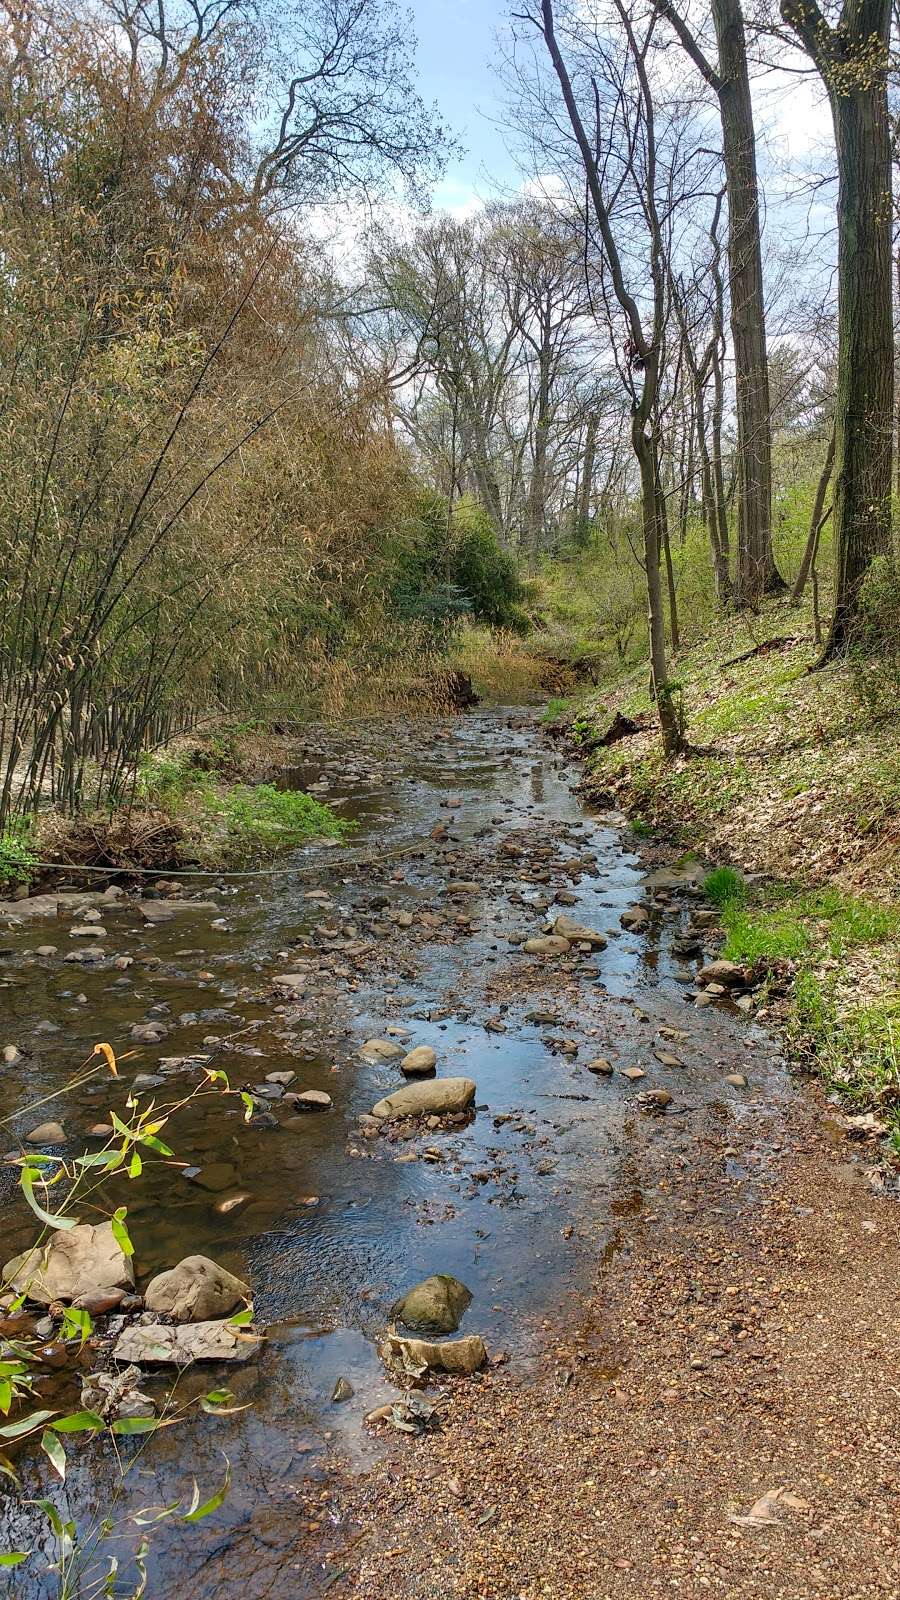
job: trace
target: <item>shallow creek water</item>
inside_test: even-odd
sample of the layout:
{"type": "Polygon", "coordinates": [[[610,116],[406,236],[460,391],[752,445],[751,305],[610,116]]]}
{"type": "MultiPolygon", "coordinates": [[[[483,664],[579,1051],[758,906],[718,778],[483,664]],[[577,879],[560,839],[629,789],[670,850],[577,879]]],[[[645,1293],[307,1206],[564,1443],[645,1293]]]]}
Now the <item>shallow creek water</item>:
{"type": "MultiPolygon", "coordinates": [[[[3,1114],[56,1093],[101,1037],[132,1057],[121,1064],[123,1080],[162,1068],[161,1100],[197,1082],[197,1071],[170,1058],[210,1055],[237,1086],[253,1088],[278,1069],[297,1073],[292,1089],[326,1089],[333,1109],[284,1128],[285,1108],[272,1101],[270,1125],[246,1125],[240,1106],[213,1093],[191,1103],[166,1137],[199,1178],[163,1162],[108,1193],[111,1205],[127,1201],[140,1287],[154,1272],[201,1251],[250,1281],[267,1338],[260,1358],[241,1367],[187,1373],[179,1388],[187,1395],[227,1382],[247,1409],[230,1418],[191,1418],[122,1454],[135,1460],[122,1490],[110,1445],[72,1440],[67,1485],[47,1485],[39,1460],[23,1459],[24,1495],[47,1492],[82,1528],[114,1504],[124,1582],[138,1530],[124,1521],[131,1510],[170,1502],[196,1478],[211,1493],[230,1458],[234,1484],[222,1509],[193,1529],[168,1520],[151,1530],[150,1595],[310,1597],[325,1593],[323,1574],[297,1553],[297,1528],[323,1485],[335,1458],[363,1467],[379,1445],[361,1419],[397,1393],[376,1353],[395,1297],[429,1272],[453,1272],[474,1295],[460,1332],[479,1332],[524,1372],[539,1358],[547,1329],[574,1315],[576,1290],[617,1241],[622,1217],[650,1202],[641,1142],[661,1138],[672,1162],[700,1116],[760,1118],[785,1091],[783,1073],[765,1037],[744,1017],[721,1005],[694,1013],[689,1003],[696,962],[677,958],[670,945],[698,899],[662,878],[654,888],[617,819],[587,817],[572,790],[573,771],[541,741],[530,713],[499,713],[312,733],[302,763],[281,781],[321,794],[359,824],[348,846],[299,850],[267,876],[188,884],[186,893],[219,902],[215,910],[181,907],[169,921],[147,927],[133,901],[103,909],[107,958],[92,967],[68,964],[70,918],[0,930],[2,1036],[26,1052],[0,1081],[3,1114]],[[467,1124],[400,1139],[362,1137],[356,1119],[402,1080],[395,1065],[369,1065],[358,1053],[363,1040],[398,1026],[437,1052],[439,1075],[463,1073],[477,1080],[477,1113],[467,1124]],[[610,934],[606,950],[557,961],[523,956],[517,945],[561,911],[610,934]],[[621,911],[656,895],[660,909],[644,935],[623,932],[621,911]],[[169,1033],[158,1046],[130,1046],[130,1029],[160,1013],[169,1033]],[[664,1120],[641,1113],[638,1092],[665,1086],[675,1098],[664,1120]],[[272,991],[273,977],[300,969],[307,984],[295,1003],[272,991]],[[595,1055],[610,1057],[617,1073],[596,1078],[584,1066],[595,1055]],[[748,1090],[723,1083],[736,1064],[750,1077],[748,1090]],[[331,1403],[337,1378],[350,1381],[352,1399],[331,1403]],[[685,1040],[666,1046],[659,1027],[688,1030],[685,1040]],[[479,883],[479,893],[451,894],[454,879],[479,883]],[[215,1207],[237,1193],[250,1196],[225,1215],[215,1207]],[[617,1069],[639,1064],[647,1078],[632,1083],[617,1069]],[[679,1066],[659,1062],[660,1047],[678,1054],[679,1066]],[[112,965],[123,953],[134,958],[126,973],[112,965]],[[58,945],[56,956],[36,956],[40,944],[58,945]]],[[[64,1122],[71,1154],[91,1145],[86,1131],[124,1098],[105,1078],[24,1115],[8,1129],[10,1145],[49,1115],[64,1122]]],[[[41,1553],[50,1549],[42,1517],[7,1495],[0,1548],[32,1546],[36,1555],[0,1588],[36,1600],[58,1593],[41,1553]]],[[[9,1166],[0,1168],[0,1225],[5,1261],[35,1233],[9,1166]]],[[[52,1375],[53,1403],[78,1405],[76,1373],[52,1375]]],[[[752,1173],[735,1170],[736,1203],[752,1203],[752,1173]]]]}

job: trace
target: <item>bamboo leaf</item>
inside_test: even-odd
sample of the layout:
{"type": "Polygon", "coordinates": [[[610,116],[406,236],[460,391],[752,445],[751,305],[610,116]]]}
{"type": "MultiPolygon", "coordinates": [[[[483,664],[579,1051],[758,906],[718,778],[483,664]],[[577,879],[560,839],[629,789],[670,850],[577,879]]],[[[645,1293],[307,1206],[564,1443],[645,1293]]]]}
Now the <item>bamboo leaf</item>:
{"type": "Polygon", "coordinates": [[[66,1230],[75,1227],[78,1223],[78,1218],[52,1214],[43,1209],[35,1198],[33,1186],[36,1174],[31,1166],[26,1166],[23,1170],[20,1177],[20,1186],[28,1204],[37,1217],[47,1226],[55,1230],[66,1230]]]}
{"type": "Polygon", "coordinates": [[[106,1425],[103,1418],[97,1413],[89,1410],[84,1410],[58,1419],[50,1424],[52,1431],[63,1434],[103,1430],[106,1425]]]}
{"type": "Polygon", "coordinates": [[[50,1420],[56,1413],[51,1410],[41,1410],[32,1413],[28,1416],[17,1421],[0,1427],[0,1437],[11,1439],[18,1439],[34,1431],[43,1424],[50,1420]]]}
{"type": "Polygon", "coordinates": [[[65,1481],[67,1464],[65,1451],[61,1442],[57,1436],[49,1430],[45,1430],[41,1439],[41,1449],[47,1456],[61,1480],[65,1481]]]}
{"type": "Polygon", "coordinates": [[[231,1484],[231,1472],[230,1463],[226,1461],[226,1475],[222,1487],[201,1505],[196,1504],[198,1497],[196,1480],[194,1486],[194,1494],[189,1511],[184,1515],[183,1520],[189,1523],[195,1523],[219,1508],[225,1500],[231,1484]]]}

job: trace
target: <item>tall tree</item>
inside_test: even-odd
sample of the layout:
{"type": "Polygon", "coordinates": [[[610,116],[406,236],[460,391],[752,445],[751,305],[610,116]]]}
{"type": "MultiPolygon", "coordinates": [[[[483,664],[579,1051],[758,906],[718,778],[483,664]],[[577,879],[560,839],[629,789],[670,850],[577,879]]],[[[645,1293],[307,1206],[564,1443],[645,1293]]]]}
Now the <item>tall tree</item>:
{"type": "Polygon", "coordinates": [[[835,605],[822,660],[844,651],[852,641],[859,614],[861,586],[873,559],[890,551],[894,360],[892,319],[891,160],[888,103],[890,0],[844,0],[837,21],[831,25],[815,0],[782,0],[782,15],[814,63],[827,90],[833,119],[838,171],[838,360],[835,422],[834,525],[836,560],[835,605]]]}
{"type": "MultiPolygon", "coordinates": [[[[609,273],[614,301],[626,324],[628,336],[621,373],[631,395],[631,441],[640,476],[643,559],[647,588],[650,669],[664,752],[672,756],[683,746],[683,732],[668,673],[660,566],[665,533],[663,522],[664,499],[660,468],[659,406],[662,350],[667,312],[665,256],[667,240],[663,208],[671,203],[672,171],[661,178],[656,105],[650,82],[647,61],[656,20],[651,17],[639,38],[625,0],[615,0],[614,13],[628,43],[624,74],[612,64],[601,40],[596,36],[586,54],[578,87],[560,44],[552,0],[543,0],[520,15],[544,38],[580,158],[604,268],[609,273]],[[635,239],[630,239],[627,254],[617,233],[616,207],[627,193],[639,226],[639,275],[650,283],[643,310],[629,284],[629,267],[633,268],[635,239]],[[589,107],[590,131],[581,105],[589,107]],[[604,106],[603,88],[608,91],[610,104],[604,106]]],[[[570,34],[579,39],[583,28],[582,14],[573,12],[570,34]]]]}
{"type": "Polygon", "coordinates": [[[771,511],[772,489],[770,407],[756,145],[744,23],[740,0],[710,0],[718,50],[718,65],[713,64],[672,0],[657,0],[658,10],[671,24],[683,47],[719,99],[729,216],[728,247],[732,342],[734,350],[737,426],[738,560],[735,598],[752,604],[763,594],[785,588],[773,556],[771,511]]]}

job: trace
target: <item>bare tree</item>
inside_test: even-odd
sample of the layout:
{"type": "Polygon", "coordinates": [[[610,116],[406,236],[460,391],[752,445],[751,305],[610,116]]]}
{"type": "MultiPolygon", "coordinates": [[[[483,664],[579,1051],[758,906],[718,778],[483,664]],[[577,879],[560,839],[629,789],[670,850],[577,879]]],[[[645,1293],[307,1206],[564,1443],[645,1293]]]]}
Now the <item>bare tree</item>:
{"type": "Polygon", "coordinates": [[[641,27],[640,35],[624,0],[614,0],[612,15],[624,34],[628,50],[614,59],[597,27],[586,22],[580,8],[566,13],[563,27],[571,54],[566,60],[552,0],[541,0],[516,15],[543,38],[562,98],[583,171],[603,268],[611,284],[613,300],[626,324],[627,335],[619,370],[631,397],[631,443],[640,474],[643,557],[647,588],[651,681],[658,712],[664,753],[673,756],[683,745],[683,729],[668,675],[660,568],[665,532],[662,520],[664,503],[660,467],[659,407],[662,351],[667,313],[666,252],[678,171],[680,183],[684,156],[679,148],[671,150],[661,172],[656,100],[651,88],[648,61],[656,23],[652,15],[641,27]],[[648,292],[630,288],[629,277],[635,272],[648,292]]]}
{"type": "Polygon", "coordinates": [[[753,604],[763,594],[785,588],[773,556],[771,517],[772,486],[770,408],[755,132],[741,0],[710,0],[719,61],[714,65],[672,0],[657,0],[658,10],[670,22],[686,52],[717,96],[720,109],[729,216],[728,246],[731,325],[735,367],[737,431],[738,559],[735,598],[753,604]]]}
{"type": "Polygon", "coordinates": [[[859,614],[862,583],[874,558],[890,552],[893,386],[891,149],[887,93],[891,0],[844,0],[836,22],[830,23],[815,0],[782,0],[782,15],[814,63],[828,91],[834,128],[838,170],[838,355],[835,425],[834,527],[836,559],[835,604],[823,661],[845,650],[852,641],[859,614]]]}

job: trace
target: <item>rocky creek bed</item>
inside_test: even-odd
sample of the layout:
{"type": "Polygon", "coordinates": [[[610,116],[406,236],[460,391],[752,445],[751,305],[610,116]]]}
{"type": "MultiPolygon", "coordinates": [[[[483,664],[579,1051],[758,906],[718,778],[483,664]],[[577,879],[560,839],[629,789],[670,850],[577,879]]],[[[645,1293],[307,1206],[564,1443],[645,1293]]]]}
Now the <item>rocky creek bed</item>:
{"type": "MultiPolygon", "coordinates": [[[[190,1089],[211,1063],[254,1097],[253,1115],[215,1094],[192,1100],[170,1132],[177,1160],[150,1163],[126,1196],[136,1253],[136,1296],[96,1316],[95,1335],[83,1349],[62,1344],[49,1318],[43,1388],[53,1404],[76,1404],[84,1375],[113,1370],[116,1339],[152,1398],[164,1381],[141,1359],[147,1283],[186,1257],[205,1256],[249,1287],[261,1338],[237,1365],[189,1366],[179,1383],[185,1396],[227,1380],[243,1410],[231,1417],[192,1416],[146,1443],[124,1490],[105,1440],[73,1446],[66,1487],[52,1492],[82,1526],[116,1495],[119,1511],[169,1502],[197,1477],[210,1490],[221,1480],[223,1451],[232,1462],[233,1486],[222,1508],[196,1529],[164,1522],[151,1543],[149,1594],[321,1596],[345,1579],[338,1492],[411,1438],[426,1451],[445,1403],[463,1390],[469,1407],[499,1379],[528,1383],[579,1309],[599,1263],[629,1248],[629,1224],[655,1187],[714,1147],[725,1177],[718,1210],[747,1209],[765,1189],[794,1093],[740,973],[717,968],[715,916],[703,902],[698,869],[639,856],[621,818],[583,814],[565,757],[543,745],[531,714],[478,713],[456,721],[311,731],[305,761],[282,780],[332,801],[360,824],[350,845],[309,847],[260,877],[162,884],[142,896],[112,892],[2,908],[3,1112],[45,1101],[7,1126],[8,1149],[89,1150],[129,1085],[147,1099],[190,1089]],[[397,1299],[432,1274],[452,1276],[468,1293],[452,1337],[483,1340],[487,1359],[473,1375],[451,1376],[381,1359],[397,1299]],[[100,1077],[72,1095],[51,1099],[101,1038],[120,1054],[121,1084],[100,1077]]],[[[24,1501],[49,1489],[39,1456],[24,1455],[22,1494],[3,1490],[2,1547],[35,1548],[36,1556],[7,1580],[11,1592],[39,1600],[56,1592],[40,1552],[50,1552],[45,1521],[24,1501]]],[[[4,1261],[34,1242],[34,1221],[17,1192],[18,1167],[0,1167],[4,1261]]],[[[117,1550],[127,1573],[129,1538],[117,1550]]],[[[184,1323],[165,1335],[177,1346],[184,1323]]]]}

